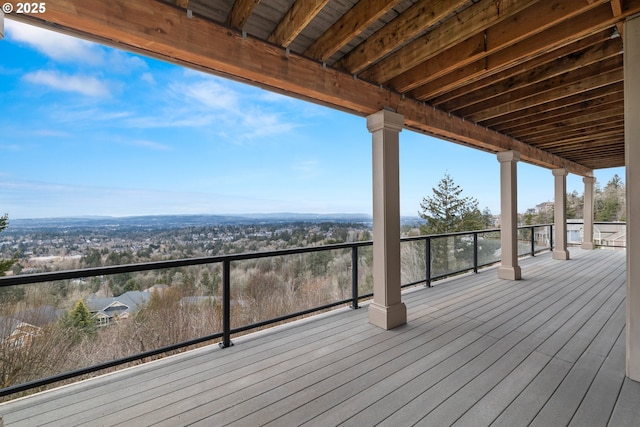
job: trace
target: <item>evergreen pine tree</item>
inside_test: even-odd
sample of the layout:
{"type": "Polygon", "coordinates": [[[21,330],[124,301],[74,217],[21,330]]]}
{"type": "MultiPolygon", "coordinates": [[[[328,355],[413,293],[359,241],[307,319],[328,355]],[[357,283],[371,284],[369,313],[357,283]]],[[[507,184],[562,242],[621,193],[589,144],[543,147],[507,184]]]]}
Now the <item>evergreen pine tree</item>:
{"type": "MultiPolygon", "coordinates": [[[[4,276],[6,272],[11,268],[16,261],[16,257],[6,260],[0,260],[0,276],[4,276]]],[[[0,233],[8,227],[8,215],[4,214],[3,216],[0,216],[0,233]]]]}
{"type": "MultiPolygon", "coordinates": [[[[420,229],[422,234],[441,234],[486,229],[486,222],[489,221],[490,213],[486,208],[484,214],[478,209],[478,202],[475,198],[462,196],[463,189],[455,183],[449,174],[445,173],[444,177],[440,180],[436,188],[432,188],[433,196],[424,198],[420,205],[422,210],[418,215],[427,221],[420,229]]],[[[431,245],[432,274],[436,276],[448,273],[457,269],[456,262],[464,262],[465,258],[473,253],[473,247],[469,246],[469,242],[458,238],[448,237],[432,238],[431,245]],[[456,257],[452,254],[456,252],[456,257]]]]}

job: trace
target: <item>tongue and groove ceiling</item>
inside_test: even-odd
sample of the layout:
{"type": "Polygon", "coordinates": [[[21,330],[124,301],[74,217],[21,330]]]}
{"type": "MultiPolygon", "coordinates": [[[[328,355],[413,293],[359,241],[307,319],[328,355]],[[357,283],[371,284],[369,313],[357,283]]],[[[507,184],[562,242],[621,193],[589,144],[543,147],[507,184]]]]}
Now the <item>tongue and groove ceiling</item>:
{"type": "Polygon", "coordinates": [[[624,166],[623,20],[640,12],[640,0],[299,0],[47,0],[45,14],[6,16],[231,78],[360,115],[368,115],[386,107],[404,115],[406,128],[491,152],[517,149],[526,162],[549,168],[565,168],[574,174],[589,176],[593,169],[624,166]]]}

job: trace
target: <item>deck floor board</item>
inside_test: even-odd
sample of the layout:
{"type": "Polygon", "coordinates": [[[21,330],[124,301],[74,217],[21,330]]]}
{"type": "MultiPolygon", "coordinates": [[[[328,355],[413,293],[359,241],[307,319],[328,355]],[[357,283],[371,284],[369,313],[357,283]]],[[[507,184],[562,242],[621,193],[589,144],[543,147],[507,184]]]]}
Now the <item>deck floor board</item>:
{"type": "Polygon", "coordinates": [[[78,425],[267,425],[350,426],[375,425],[455,425],[459,426],[574,425],[606,426],[635,425],[640,417],[640,384],[625,378],[625,251],[572,249],[570,261],[556,261],[548,253],[521,260],[523,280],[515,282],[498,279],[495,267],[437,282],[430,288],[413,288],[402,295],[408,310],[408,324],[387,332],[368,324],[366,307],[359,310],[344,309],[234,339],[235,346],[225,349],[210,346],[13,401],[0,404],[3,426],[78,425]]]}

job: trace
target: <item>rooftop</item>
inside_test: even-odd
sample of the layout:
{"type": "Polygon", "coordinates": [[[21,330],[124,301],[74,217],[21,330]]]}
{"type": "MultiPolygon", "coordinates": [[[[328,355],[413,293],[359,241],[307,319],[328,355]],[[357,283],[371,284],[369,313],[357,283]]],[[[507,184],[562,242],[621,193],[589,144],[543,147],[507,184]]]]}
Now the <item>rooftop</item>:
{"type": "Polygon", "coordinates": [[[151,425],[214,425],[336,425],[342,423],[350,425],[528,425],[636,425],[640,415],[640,384],[625,378],[625,250],[571,250],[570,261],[556,261],[547,253],[522,260],[523,281],[499,280],[494,268],[439,282],[433,288],[415,288],[403,294],[409,317],[407,325],[386,331],[367,323],[367,310],[343,309],[234,339],[235,345],[226,349],[210,346],[10,402],[0,405],[0,413],[6,426],[57,424],[151,425]]]}

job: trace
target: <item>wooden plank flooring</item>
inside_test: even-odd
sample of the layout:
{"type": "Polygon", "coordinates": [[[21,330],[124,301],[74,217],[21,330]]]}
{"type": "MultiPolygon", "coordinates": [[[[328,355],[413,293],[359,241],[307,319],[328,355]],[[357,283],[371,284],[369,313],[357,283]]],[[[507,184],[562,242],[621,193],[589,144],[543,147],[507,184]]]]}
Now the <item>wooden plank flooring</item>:
{"type": "Polygon", "coordinates": [[[570,261],[554,261],[548,253],[522,260],[523,280],[512,282],[498,279],[495,268],[436,283],[435,287],[414,289],[403,296],[409,315],[408,324],[387,332],[367,324],[367,311],[346,309],[236,339],[233,347],[224,350],[212,346],[0,405],[4,426],[156,425],[319,426],[417,425],[432,426],[525,426],[636,426],[640,421],[640,384],[625,378],[625,252],[608,250],[584,251],[572,248],[570,261]]]}

